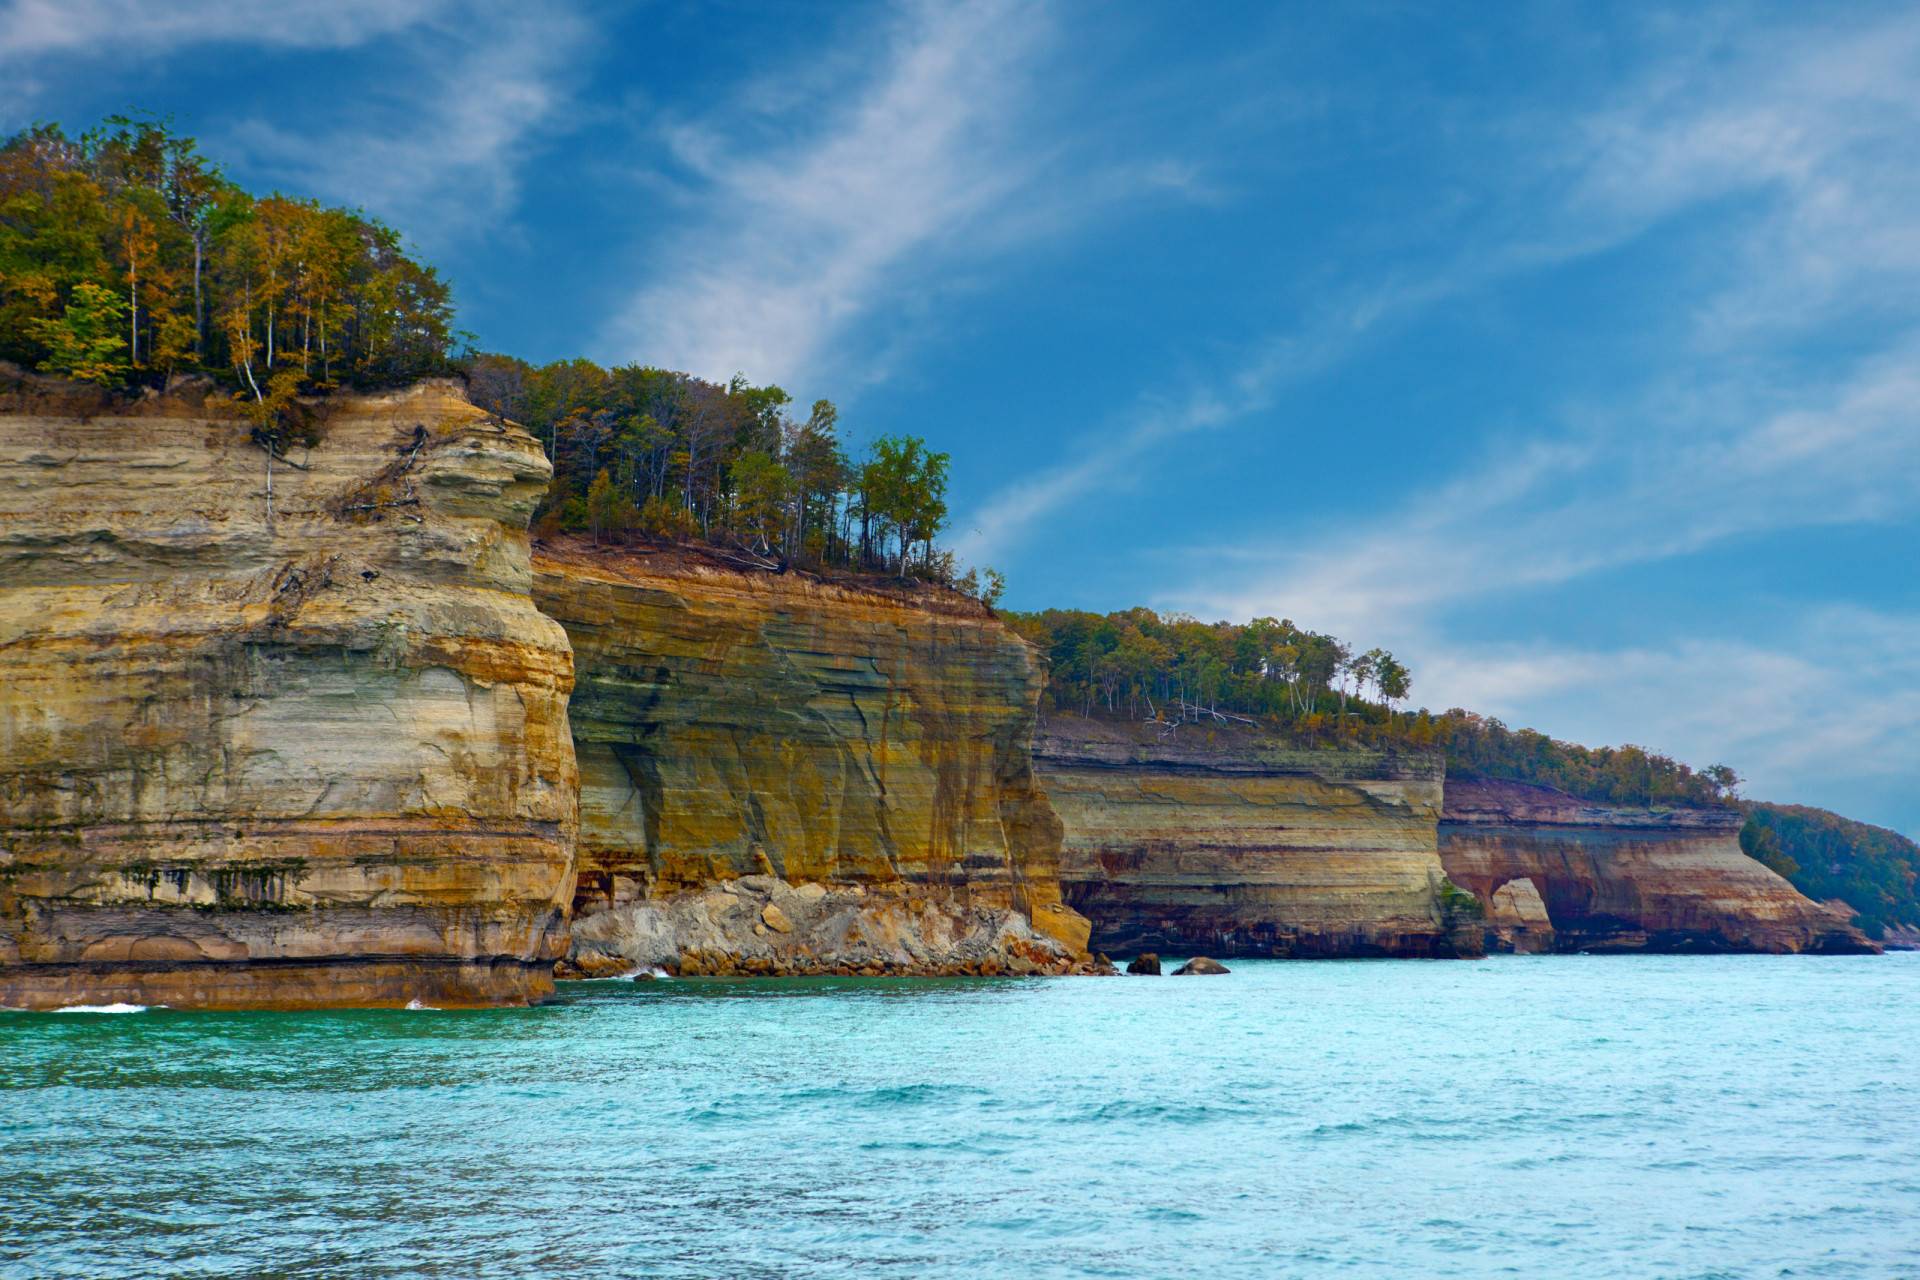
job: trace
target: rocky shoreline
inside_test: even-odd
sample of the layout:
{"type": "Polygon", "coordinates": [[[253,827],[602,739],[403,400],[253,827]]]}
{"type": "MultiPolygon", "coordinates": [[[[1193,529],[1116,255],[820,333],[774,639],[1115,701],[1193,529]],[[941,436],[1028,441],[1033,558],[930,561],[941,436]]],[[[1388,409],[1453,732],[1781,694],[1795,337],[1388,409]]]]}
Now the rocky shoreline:
{"type": "Polygon", "coordinates": [[[659,898],[634,899],[593,909],[575,922],[571,955],[555,969],[561,979],[621,976],[657,970],[671,976],[1050,976],[1111,972],[1111,967],[1033,928],[1026,916],[1009,909],[930,899],[898,883],[880,886],[793,884],[773,876],[753,875],[659,898]]]}

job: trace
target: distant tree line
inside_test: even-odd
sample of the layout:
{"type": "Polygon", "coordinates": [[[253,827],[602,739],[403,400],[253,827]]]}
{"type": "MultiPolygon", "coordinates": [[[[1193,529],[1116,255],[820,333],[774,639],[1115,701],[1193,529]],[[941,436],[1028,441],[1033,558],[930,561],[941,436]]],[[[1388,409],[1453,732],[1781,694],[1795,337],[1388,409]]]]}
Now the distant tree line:
{"type": "Polygon", "coordinates": [[[1793,883],[1802,893],[1818,901],[1839,898],[1860,912],[1854,922],[1873,939],[1882,939],[1887,926],[1920,927],[1920,846],[1896,832],[1854,821],[1817,808],[1752,803],[1746,806],[1748,818],[1739,835],[1742,849],[1793,883]]]}
{"type": "Polygon", "coordinates": [[[1533,729],[1511,730],[1497,719],[1455,708],[1435,719],[1440,728],[1435,741],[1446,750],[1449,777],[1505,779],[1549,787],[1583,799],[1621,805],[1734,806],[1740,778],[1725,764],[1697,770],[1672,758],[1637,746],[1590,748],[1552,738],[1533,729]]]}
{"type": "Polygon", "coordinates": [[[1442,751],[1449,776],[1510,779],[1558,789],[1578,797],[1616,804],[1732,805],[1739,778],[1723,764],[1700,770],[1637,746],[1587,748],[1462,710],[1399,712],[1412,687],[1411,673],[1388,650],[1363,650],[1334,636],[1301,628],[1290,620],[1259,618],[1244,624],[1202,621],[1138,608],[1108,614],[1059,609],[1006,615],[1011,624],[1045,653],[1051,666],[1047,698],[1052,709],[1141,720],[1175,728],[1182,723],[1239,721],[1311,745],[1351,745],[1442,751]]]}
{"type": "Polygon", "coordinates": [[[476,355],[468,365],[469,393],[477,405],[527,426],[544,444],[556,467],[551,488],[534,521],[537,536],[578,533],[599,541],[635,538],[702,541],[733,548],[771,567],[786,565],[842,566],[950,581],[991,603],[999,597],[998,574],[955,576],[953,556],[936,545],[946,524],[949,456],[908,435],[884,435],[855,457],[840,442],[838,410],[823,398],[799,421],[787,412],[792,399],[778,386],[756,387],[740,375],[725,384],[638,364],[606,369],[580,358],[537,367],[508,355],[476,355]]]}
{"type": "Polygon", "coordinates": [[[1151,720],[1252,718],[1312,735],[1376,736],[1383,731],[1410,732],[1395,719],[1395,706],[1410,693],[1411,675],[1388,651],[1378,648],[1359,653],[1339,638],[1299,628],[1292,621],[1260,618],[1245,624],[1204,623],[1184,614],[1160,615],[1145,607],[1105,614],[1059,609],[1005,615],[1012,626],[1046,653],[1051,667],[1047,697],[1054,708],[1151,720]]]}
{"type": "Polygon", "coordinates": [[[397,231],[362,213],[277,194],[257,198],[242,189],[162,119],[118,117],[71,139],[55,124],[39,124],[0,141],[0,357],[34,369],[114,388],[163,385],[176,371],[217,374],[266,423],[300,394],[341,386],[390,384],[449,370],[455,339],[451,290],[432,268],[407,255],[397,231]]]}

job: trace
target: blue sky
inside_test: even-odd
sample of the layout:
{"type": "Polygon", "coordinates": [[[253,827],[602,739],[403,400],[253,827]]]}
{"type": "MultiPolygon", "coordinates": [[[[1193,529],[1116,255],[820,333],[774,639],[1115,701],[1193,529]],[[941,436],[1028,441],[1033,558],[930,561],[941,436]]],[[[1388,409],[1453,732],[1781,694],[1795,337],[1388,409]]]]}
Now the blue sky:
{"type": "Polygon", "coordinates": [[[489,346],[538,360],[578,354],[778,382],[801,400],[835,398],[854,437],[907,430],[954,454],[955,540],[965,557],[1006,570],[1014,606],[1155,607],[1213,617],[1282,616],[1398,653],[1414,671],[1416,705],[1472,707],[1587,743],[1632,742],[1740,771],[1752,796],[1818,804],[1920,834],[1920,12],[1907,5],[1296,4],[1180,6],[1028,0],[885,3],[548,4],[357,0],[319,7],[245,0],[20,0],[0,9],[0,127],[53,118],[77,126],[129,105],[174,111],[242,181],[364,206],[396,224],[458,283],[464,323],[489,346]]]}

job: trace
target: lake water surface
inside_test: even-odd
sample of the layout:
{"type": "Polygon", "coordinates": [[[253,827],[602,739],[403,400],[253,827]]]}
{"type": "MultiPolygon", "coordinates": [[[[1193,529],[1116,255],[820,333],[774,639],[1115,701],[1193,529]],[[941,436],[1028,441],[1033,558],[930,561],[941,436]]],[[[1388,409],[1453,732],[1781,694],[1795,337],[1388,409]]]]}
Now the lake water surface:
{"type": "Polygon", "coordinates": [[[1920,1276],[1920,954],[1879,957],[1500,957],[1481,962],[1238,962],[1228,977],[934,981],[841,979],[564,984],[557,1006],[494,1012],[0,1014],[0,1276],[636,1276],[719,1277],[1920,1276]]]}

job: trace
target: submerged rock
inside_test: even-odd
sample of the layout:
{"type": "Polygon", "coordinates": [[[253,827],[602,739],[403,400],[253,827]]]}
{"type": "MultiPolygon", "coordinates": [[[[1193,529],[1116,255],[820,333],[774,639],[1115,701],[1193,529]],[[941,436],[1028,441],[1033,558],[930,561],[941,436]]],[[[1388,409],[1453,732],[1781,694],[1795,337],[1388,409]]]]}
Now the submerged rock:
{"type": "Polygon", "coordinates": [[[1208,957],[1195,957],[1174,971],[1173,976],[1206,975],[1227,974],[1231,972],[1226,966],[1208,957]]]}
{"type": "Polygon", "coordinates": [[[1160,976],[1162,971],[1158,955],[1153,953],[1145,953],[1135,957],[1126,967],[1126,973],[1132,975],[1139,975],[1160,976]]]}

